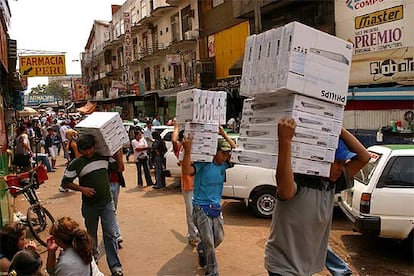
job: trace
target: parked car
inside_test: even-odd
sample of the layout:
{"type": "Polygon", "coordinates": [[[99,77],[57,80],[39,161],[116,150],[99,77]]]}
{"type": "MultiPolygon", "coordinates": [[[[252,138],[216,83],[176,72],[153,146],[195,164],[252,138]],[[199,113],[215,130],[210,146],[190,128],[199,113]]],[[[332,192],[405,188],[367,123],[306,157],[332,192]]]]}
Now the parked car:
{"type": "Polygon", "coordinates": [[[371,155],[370,161],[354,178],[354,187],[341,192],[341,198],[339,206],[353,225],[354,230],[363,234],[395,239],[404,240],[408,238],[413,239],[414,219],[414,145],[377,145],[367,148],[371,155]]]}

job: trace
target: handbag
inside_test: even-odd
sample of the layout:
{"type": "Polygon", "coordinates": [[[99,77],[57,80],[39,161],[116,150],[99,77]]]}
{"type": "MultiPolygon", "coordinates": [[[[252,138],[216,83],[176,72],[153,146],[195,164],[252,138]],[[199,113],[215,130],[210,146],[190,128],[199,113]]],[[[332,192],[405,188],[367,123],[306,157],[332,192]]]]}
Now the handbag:
{"type": "Polygon", "coordinates": [[[118,180],[121,187],[125,188],[126,186],[125,179],[122,172],[117,172],[118,176],[118,180]]]}
{"type": "Polygon", "coordinates": [[[144,162],[148,160],[148,156],[147,156],[143,154],[141,155],[139,155],[137,159],[137,161],[142,162],[144,162]]]}

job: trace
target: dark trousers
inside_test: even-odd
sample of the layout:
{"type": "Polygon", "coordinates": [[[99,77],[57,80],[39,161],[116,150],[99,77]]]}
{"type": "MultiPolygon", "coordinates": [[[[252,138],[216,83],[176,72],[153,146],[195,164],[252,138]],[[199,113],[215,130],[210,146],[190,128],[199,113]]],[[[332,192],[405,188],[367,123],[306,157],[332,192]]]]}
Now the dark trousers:
{"type": "Polygon", "coordinates": [[[138,186],[143,186],[142,173],[142,169],[143,167],[146,182],[147,186],[149,186],[153,185],[148,165],[147,159],[145,160],[139,160],[135,163],[137,168],[138,186]]]}

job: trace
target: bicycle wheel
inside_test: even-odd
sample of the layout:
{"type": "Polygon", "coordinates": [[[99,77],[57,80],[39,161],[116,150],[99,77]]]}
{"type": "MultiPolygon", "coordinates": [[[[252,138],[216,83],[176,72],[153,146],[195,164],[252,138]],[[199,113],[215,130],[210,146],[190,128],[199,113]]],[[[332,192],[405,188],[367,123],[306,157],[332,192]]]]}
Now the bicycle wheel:
{"type": "Polygon", "coordinates": [[[29,207],[27,213],[27,221],[30,231],[35,239],[42,245],[46,247],[46,243],[48,236],[49,238],[49,233],[53,223],[54,223],[54,219],[50,212],[44,207],[38,204],[29,207]]]}

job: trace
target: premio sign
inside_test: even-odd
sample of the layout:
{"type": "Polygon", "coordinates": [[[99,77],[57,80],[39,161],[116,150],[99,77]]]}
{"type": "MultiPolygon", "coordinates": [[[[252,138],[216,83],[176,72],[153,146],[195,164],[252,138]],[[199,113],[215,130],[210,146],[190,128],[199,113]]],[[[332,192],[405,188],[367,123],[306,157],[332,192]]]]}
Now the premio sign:
{"type": "Polygon", "coordinates": [[[65,76],[66,74],[65,55],[36,55],[34,56],[19,56],[19,68],[21,75],[26,77],[45,76],[65,76]]]}

